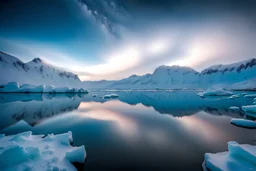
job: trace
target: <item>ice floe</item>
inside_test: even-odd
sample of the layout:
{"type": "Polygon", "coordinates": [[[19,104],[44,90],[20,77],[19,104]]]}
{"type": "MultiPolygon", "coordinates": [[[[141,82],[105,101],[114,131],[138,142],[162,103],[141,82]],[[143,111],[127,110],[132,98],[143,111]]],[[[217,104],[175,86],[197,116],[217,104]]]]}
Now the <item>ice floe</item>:
{"type": "Polygon", "coordinates": [[[256,128],[256,121],[249,120],[243,119],[239,119],[233,118],[231,121],[231,123],[237,126],[249,128],[256,128]]]}
{"type": "Polygon", "coordinates": [[[208,89],[205,91],[197,94],[200,96],[224,96],[233,95],[233,93],[227,90],[223,89],[210,89],[212,88],[208,89]]]}
{"type": "Polygon", "coordinates": [[[116,94],[111,94],[109,95],[105,95],[101,98],[106,99],[111,99],[118,98],[120,96],[116,94]]]}
{"type": "Polygon", "coordinates": [[[32,135],[32,132],[29,131],[18,134],[9,136],[5,136],[1,133],[0,140],[0,166],[1,170],[13,170],[17,171],[22,170],[35,170],[39,171],[50,170],[78,170],[71,164],[76,162],[81,163],[85,162],[86,154],[84,146],[77,147],[73,147],[69,144],[73,141],[71,132],[56,135],[50,134],[45,137],[42,135],[32,135]]]}
{"type": "Polygon", "coordinates": [[[238,95],[233,95],[229,97],[229,99],[233,99],[241,97],[238,95]]]}
{"type": "Polygon", "coordinates": [[[228,143],[228,152],[212,153],[206,153],[205,155],[205,159],[202,165],[204,171],[209,171],[207,170],[216,171],[239,171],[246,170],[255,171],[256,169],[256,146],[245,144],[240,145],[236,142],[232,141],[228,143]]]}
{"type": "Polygon", "coordinates": [[[50,85],[41,85],[37,86],[28,84],[24,84],[20,86],[19,83],[15,82],[9,82],[9,83],[5,85],[1,88],[0,87],[0,92],[9,93],[88,93],[88,91],[82,88],[79,89],[67,87],[57,87],[50,85]]]}

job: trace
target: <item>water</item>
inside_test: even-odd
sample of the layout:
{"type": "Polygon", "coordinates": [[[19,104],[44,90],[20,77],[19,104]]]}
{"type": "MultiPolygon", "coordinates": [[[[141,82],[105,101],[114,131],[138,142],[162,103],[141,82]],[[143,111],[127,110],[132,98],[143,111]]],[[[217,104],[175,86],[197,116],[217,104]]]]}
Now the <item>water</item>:
{"type": "Polygon", "coordinates": [[[253,99],[248,98],[228,99],[228,97],[201,98],[195,95],[198,92],[114,92],[120,95],[119,99],[107,100],[101,99],[100,96],[111,93],[109,92],[93,92],[83,96],[64,95],[18,94],[0,94],[0,133],[4,133],[8,135],[30,130],[35,134],[62,133],[69,131],[73,132],[74,145],[78,146],[85,145],[87,153],[87,159],[84,165],[76,166],[80,170],[175,170],[201,170],[201,164],[204,158],[204,153],[209,152],[227,151],[227,141],[236,141],[240,143],[256,144],[255,140],[256,136],[256,131],[251,129],[240,128],[230,124],[230,119],[234,117],[239,118],[245,117],[243,113],[230,111],[229,106],[239,106],[252,104],[253,99]],[[98,97],[92,97],[92,94],[98,94],[98,97]]]}

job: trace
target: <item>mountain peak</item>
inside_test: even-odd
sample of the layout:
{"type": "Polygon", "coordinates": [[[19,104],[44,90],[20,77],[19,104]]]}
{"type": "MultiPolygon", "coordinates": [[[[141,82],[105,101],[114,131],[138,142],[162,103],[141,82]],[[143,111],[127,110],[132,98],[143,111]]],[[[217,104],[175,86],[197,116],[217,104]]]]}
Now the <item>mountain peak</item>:
{"type": "Polygon", "coordinates": [[[35,63],[42,63],[42,60],[39,58],[34,58],[32,61],[35,63]]]}

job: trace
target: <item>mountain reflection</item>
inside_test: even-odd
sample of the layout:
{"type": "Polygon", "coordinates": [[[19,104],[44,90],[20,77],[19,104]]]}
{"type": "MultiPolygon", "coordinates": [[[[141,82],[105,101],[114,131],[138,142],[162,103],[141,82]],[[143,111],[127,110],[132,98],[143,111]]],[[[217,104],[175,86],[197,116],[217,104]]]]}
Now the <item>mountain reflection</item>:
{"type": "Polygon", "coordinates": [[[243,114],[239,112],[233,112],[229,110],[229,106],[240,106],[252,103],[251,99],[247,99],[242,97],[237,99],[228,99],[228,97],[214,98],[207,98],[203,99],[197,96],[195,92],[118,92],[120,99],[106,100],[99,97],[108,93],[104,92],[97,92],[98,96],[93,98],[91,94],[84,95],[62,94],[49,95],[45,94],[0,94],[0,106],[1,110],[0,115],[0,129],[10,126],[21,120],[23,120],[32,126],[49,117],[52,117],[56,115],[76,110],[80,111],[90,111],[83,116],[99,119],[111,119],[119,123],[124,120],[110,110],[113,105],[118,108],[119,104],[116,104],[115,101],[120,101],[124,103],[129,104],[130,108],[126,109],[120,108],[120,113],[123,110],[131,110],[133,105],[141,106],[137,111],[142,110],[144,113],[147,108],[151,108],[161,114],[169,114],[175,117],[189,116],[202,111],[215,115],[224,115],[241,118],[243,114]],[[102,103],[109,102],[101,113],[105,113],[105,115],[96,115],[93,113],[100,113],[102,103]]]}

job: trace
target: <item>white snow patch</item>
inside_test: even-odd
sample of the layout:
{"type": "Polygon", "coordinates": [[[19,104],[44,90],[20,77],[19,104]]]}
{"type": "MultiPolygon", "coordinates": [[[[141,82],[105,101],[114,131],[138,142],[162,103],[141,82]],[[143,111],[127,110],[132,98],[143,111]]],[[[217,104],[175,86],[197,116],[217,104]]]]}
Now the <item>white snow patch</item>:
{"type": "Polygon", "coordinates": [[[212,153],[206,153],[205,155],[205,159],[202,165],[204,171],[209,171],[207,170],[216,171],[239,171],[246,170],[255,171],[256,169],[256,146],[245,144],[240,145],[236,142],[232,141],[228,143],[228,152],[212,153]]]}
{"type": "Polygon", "coordinates": [[[9,136],[0,135],[0,168],[3,170],[35,170],[39,171],[50,170],[77,170],[71,163],[76,162],[83,163],[85,159],[86,155],[84,146],[77,147],[73,147],[69,144],[72,142],[72,136],[71,132],[55,135],[52,134],[48,135],[43,139],[44,135],[32,135],[31,131],[9,136]]]}

